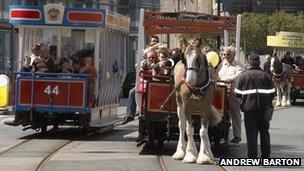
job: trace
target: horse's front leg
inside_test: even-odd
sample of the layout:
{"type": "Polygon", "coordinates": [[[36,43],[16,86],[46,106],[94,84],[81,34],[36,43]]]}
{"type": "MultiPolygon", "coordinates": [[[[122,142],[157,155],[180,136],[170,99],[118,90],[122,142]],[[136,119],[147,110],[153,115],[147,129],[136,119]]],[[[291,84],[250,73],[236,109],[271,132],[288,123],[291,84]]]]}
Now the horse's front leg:
{"type": "Polygon", "coordinates": [[[281,92],[282,93],[281,96],[282,94],[281,105],[283,107],[287,106],[287,98],[288,88],[288,84],[286,84],[282,86],[281,88],[281,92]]]}
{"type": "Polygon", "coordinates": [[[276,85],[277,94],[276,105],[277,107],[281,106],[281,104],[282,94],[281,89],[279,85],[276,85]]]}
{"type": "Polygon", "coordinates": [[[197,159],[197,163],[202,164],[210,164],[214,163],[215,159],[211,150],[210,139],[209,141],[208,130],[208,122],[206,123],[207,122],[203,120],[203,117],[201,117],[201,121],[200,138],[201,142],[200,145],[200,149],[199,154],[197,159]]]}
{"type": "Polygon", "coordinates": [[[186,125],[187,123],[186,130],[187,138],[188,140],[186,150],[186,154],[183,160],[183,162],[191,163],[196,162],[197,158],[197,154],[198,154],[195,144],[193,136],[194,134],[194,128],[191,122],[192,121],[191,116],[190,114],[186,115],[186,125]]]}
{"type": "Polygon", "coordinates": [[[180,106],[178,106],[177,109],[177,113],[179,120],[178,127],[179,125],[179,138],[176,152],[174,154],[172,157],[173,159],[178,160],[182,160],[184,158],[185,154],[186,143],[185,139],[186,121],[186,117],[183,109],[182,111],[180,106]]]}
{"type": "Polygon", "coordinates": [[[289,82],[287,85],[286,94],[286,98],[287,96],[286,101],[286,105],[289,106],[291,105],[290,95],[291,91],[291,85],[289,82]]]}

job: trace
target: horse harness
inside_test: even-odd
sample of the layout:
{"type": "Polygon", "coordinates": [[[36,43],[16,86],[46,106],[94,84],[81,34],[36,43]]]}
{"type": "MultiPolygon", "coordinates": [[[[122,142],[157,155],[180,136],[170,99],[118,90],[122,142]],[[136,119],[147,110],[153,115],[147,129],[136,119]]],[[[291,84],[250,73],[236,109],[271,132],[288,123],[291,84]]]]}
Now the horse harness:
{"type": "MultiPolygon", "coordinates": [[[[277,73],[274,71],[272,72],[273,78],[272,76],[273,81],[277,82],[281,82],[282,80],[287,79],[291,84],[291,80],[288,76],[286,72],[285,70],[284,72],[283,65],[282,67],[281,65],[282,69],[281,73],[277,73]]],[[[274,66],[279,64],[277,61],[277,64],[273,64],[272,67],[274,67],[274,66]]],[[[278,60],[278,58],[275,58],[275,60],[278,60]]]]}
{"type": "MultiPolygon", "coordinates": [[[[195,99],[201,99],[204,97],[207,90],[207,89],[210,85],[215,83],[214,79],[212,79],[211,72],[211,68],[208,64],[207,60],[204,56],[203,58],[204,62],[204,72],[206,72],[207,79],[202,83],[201,84],[197,84],[193,86],[190,85],[185,81],[186,77],[186,73],[188,70],[192,70],[196,72],[198,76],[199,72],[199,69],[191,67],[189,68],[186,67],[186,69],[184,75],[184,82],[187,87],[190,91],[190,97],[194,98],[195,99]]],[[[185,59],[184,61],[182,61],[185,66],[187,66],[185,59]]]]}
{"type": "MultiPolygon", "coordinates": [[[[159,110],[163,109],[164,105],[166,104],[174,93],[176,91],[180,88],[182,84],[185,84],[188,88],[190,91],[190,99],[201,100],[205,95],[207,89],[210,85],[215,83],[214,79],[212,79],[211,72],[211,67],[209,66],[206,58],[202,58],[205,60],[205,70],[207,77],[207,79],[201,84],[200,84],[193,86],[188,85],[185,80],[187,70],[192,70],[196,72],[197,73],[199,72],[197,68],[186,68],[186,70],[184,74],[184,79],[178,83],[167,97],[164,102],[160,105],[159,110]]],[[[185,58],[183,57],[181,60],[184,65],[187,66],[185,58]]]]}

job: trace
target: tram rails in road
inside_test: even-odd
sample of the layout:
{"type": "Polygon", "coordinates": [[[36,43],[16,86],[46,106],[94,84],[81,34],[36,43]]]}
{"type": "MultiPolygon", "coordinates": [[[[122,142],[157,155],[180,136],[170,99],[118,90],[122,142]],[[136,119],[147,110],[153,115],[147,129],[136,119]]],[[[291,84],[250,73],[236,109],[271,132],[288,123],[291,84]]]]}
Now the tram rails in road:
{"type": "Polygon", "coordinates": [[[157,154],[157,162],[159,166],[161,171],[167,171],[167,169],[164,162],[163,157],[163,156],[159,154],[158,156],[157,154]]]}
{"type": "MultiPolygon", "coordinates": [[[[28,138],[13,146],[1,152],[0,153],[0,158],[5,161],[6,156],[10,158],[6,160],[10,160],[15,157],[20,159],[21,163],[23,162],[22,159],[24,157],[31,159],[31,162],[27,162],[24,167],[27,168],[32,168],[32,170],[43,170],[43,168],[50,159],[63,148],[75,141],[78,141],[89,137],[90,136],[94,135],[94,133],[86,134],[81,133],[78,128],[73,127],[73,128],[60,129],[56,134],[50,134],[49,138],[45,133],[42,137],[41,134],[36,134],[30,135],[23,138],[28,138]],[[36,159],[38,155],[39,159],[36,159]],[[35,158],[31,157],[35,156],[35,158]]],[[[11,170],[20,170],[16,169],[22,165],[17,164],[12,166],[14,168],[8,168],[11,170]]]]}

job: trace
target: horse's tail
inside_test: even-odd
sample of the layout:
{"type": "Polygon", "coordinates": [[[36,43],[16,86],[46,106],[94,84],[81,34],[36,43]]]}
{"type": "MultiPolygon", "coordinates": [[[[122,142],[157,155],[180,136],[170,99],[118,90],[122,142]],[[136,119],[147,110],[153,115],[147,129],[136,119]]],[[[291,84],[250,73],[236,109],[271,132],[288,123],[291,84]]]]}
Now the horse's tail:
{"type": "Polygon", "coordinates": [[[210,112],[209,123],[211,126],[215,126],[216,125],[222,120],[221,115],[216,109],[212,104],[210,112]]]}

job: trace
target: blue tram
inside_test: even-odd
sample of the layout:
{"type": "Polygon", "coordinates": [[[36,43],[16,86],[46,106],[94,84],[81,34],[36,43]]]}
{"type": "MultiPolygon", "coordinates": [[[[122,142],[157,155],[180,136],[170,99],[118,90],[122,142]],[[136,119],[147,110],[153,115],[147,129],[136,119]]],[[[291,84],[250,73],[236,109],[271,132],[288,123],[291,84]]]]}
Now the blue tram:
{"type": "MultiPolygon", "coordinates": [[[[18,32],[18,50],[16,61],[24,61],[25,56],[30,56],[31,46],[41,43],[50,45],[51,49],[51,55],[56,59],[66,58],[72,61],[73,56],[83,49],[91,49],[92,64],[91,66],[95,71],[95,75],[93,80],[91,74],[61,73],[27,72],[14,72],[13,86],[14,92],[13,99],[14,103],[13,108],[15,115],[14,125],[22,125],[26,129],[41,129],[43,132],[47,130],[47,125],[53,125],[56,129],[61,125],[71,124],[80,126],[88,130],[96,130],[107,127],[112,127],[115,123],[119,122],[117,110],[119,106],[119,96],[122,83],[126,73],[126,42],[129,31],[130,18],[111,11],[100,9],[81,9],[67,8],[60,4],[48,4],[44,6],[35,7],[10,5],[10,22],[18,32]],[[113,51],[113,49],[122,49],[119,51],[113,51]]],[[[16,71],[21,71],[22,63],[18,63],[16,67],[16,71]]]]}

